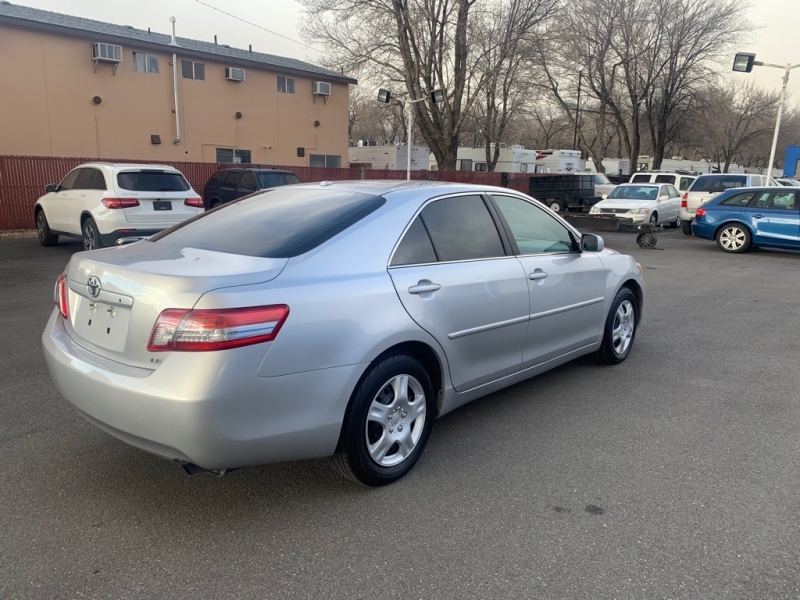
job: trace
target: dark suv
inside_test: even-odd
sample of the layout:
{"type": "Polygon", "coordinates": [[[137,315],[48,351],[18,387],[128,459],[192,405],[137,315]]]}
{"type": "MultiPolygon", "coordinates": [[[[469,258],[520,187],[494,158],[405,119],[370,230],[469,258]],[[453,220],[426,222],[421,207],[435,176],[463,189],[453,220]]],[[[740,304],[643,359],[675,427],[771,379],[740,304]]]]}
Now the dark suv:
{"type": "Polygon", "coordinates": [[[204,186],[204,198],[205,208],[209,210],[217,205],[248,195],[260,190],[286,185],[302,183],[301,179],[291,171],[284,171],[272,169],[228,168],[216,172],[204,186]]]}

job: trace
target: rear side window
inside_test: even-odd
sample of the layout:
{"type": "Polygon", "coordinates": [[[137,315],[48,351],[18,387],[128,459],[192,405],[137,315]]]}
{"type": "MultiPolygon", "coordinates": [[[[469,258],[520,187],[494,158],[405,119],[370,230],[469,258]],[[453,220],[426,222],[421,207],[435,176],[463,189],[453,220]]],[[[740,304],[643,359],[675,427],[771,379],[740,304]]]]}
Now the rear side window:
{"type": "Polygon", "coordinates": [[[781,191],[771,192],[761,192],[756,200],[755,206],[758,208],[783,209],[792,210],[796,208],[795,191],[781,191]]]}
{"type": "Polygon", "coordinates": [[[438,256],[441,261],[449,261],[470,260],[503,256],[505,252],[495,224],[482,198],[478,196],[460,196],[434,201],[421,212],[422,219],[431,237],[438,256]]]}
{"type": "Polygon", "coordinates": [[[241,180],[239,185],[240,189],[248,191],[255,191],[258,189],[255,176],[251,171],[245,171],[242,175],[241,180]]]}
{"type": "Polygon", "coordinates": [[[395,251],[391,264],[393,266],[430,263],[438,261],[430,238],[420,217],[418,217],[408,230],[395,251]]]}
{"type": "Polygon", "coordinates": [[[261,188],[268,188],[301,183],[303,182],[293,173],[273,173],[261,171],[256,173],[261,188]]]}
{"type": "Polygon", "coordinates": [[[652,176],[648,175],[635,175],[631,181],[631,183],[649,183],[652,176]]]}
{"type": "Polygon", "coordinates": [[[694,180],[693,178],[687,177],[681,177],[679,183],[679,190],[682,191],[687,191],[691,185],[694,180]]]}
{"type": "Polygon", "coordinates": [[[231,187],[235,188],[237,185],[240,173],[240,171],[230,171],[225,180],[225,187],[231,187]]]}
{"type": "Polygon", "coordinates": [[[297,188],[280,188],[248,196],[225,204],[213,211],[202,213],[150,238],[150,242],[164,242],[224,253],[273,258],[288,258],[306,253],[344,231],[382,206],[386,201],[383,197],[360,193],[301,187],[297,188]]]}
{"type": "Polygon", "coordinates": [[[703,192],[724,191],[731,188],[746,187],[747,183],[747,177],[739,175],[729,175],[723,174],[697,178],[689,190],[690,192],[703,192]]]}
{"type": "Polygon", "coordinates": [[[224,180],[225,174],[228,172],[223,170],[224,171],[218,171],[212,176],[208,182],[208,185],[218,185],[224,180]]]}
{"type": "Polygon", "coordinates": [[[676,179],[675,175],[658,175],[655,179],[655,183],[674,184],[676,179]]]}
{"type": "Polygon", "coordinates": [[[720,202],[720,205],[735,206],[745,206],[749,203],[752,198],[754,194],[753,192],[744,193],[736,194],[720,202]]]}
{"type": "Polygon", "coordinates": [[[117,173],[117,185],[121,188],[126,190],[142,192],[154,192],[158,191],[169,192],[178,192],[187,191],[191,188],[181,173],[175,172],[152,170],[153,171],[144,170],[140,171],[128,171],[117,173]]]}

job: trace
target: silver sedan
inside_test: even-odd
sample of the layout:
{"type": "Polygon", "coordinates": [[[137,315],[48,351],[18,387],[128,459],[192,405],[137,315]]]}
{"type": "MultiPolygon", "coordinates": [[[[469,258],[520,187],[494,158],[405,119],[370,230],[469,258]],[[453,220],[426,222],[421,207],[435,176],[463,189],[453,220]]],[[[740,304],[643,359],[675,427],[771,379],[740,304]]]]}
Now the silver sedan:
{"type": "Polygon", "coordinates": [[[129,444],[183,465],[190,472],[217,472],[256,464],[330,456],[342,474],[366,485],[385,485],[405,475],[421,457],[435,419],[466,403],[591,352],[610,365],[623,361],[630,353],[642,315],[644,288],[639,265],[630,257],[603,248],[602,238],[579,232],[530,197],[505,189],[459,184],[387,182],[328,182],[267,190],[194,217],[143,242],[74,255],[55,287],[55,308],[42,337],[46,361],[59,392],[91,423],[129,444]]]}

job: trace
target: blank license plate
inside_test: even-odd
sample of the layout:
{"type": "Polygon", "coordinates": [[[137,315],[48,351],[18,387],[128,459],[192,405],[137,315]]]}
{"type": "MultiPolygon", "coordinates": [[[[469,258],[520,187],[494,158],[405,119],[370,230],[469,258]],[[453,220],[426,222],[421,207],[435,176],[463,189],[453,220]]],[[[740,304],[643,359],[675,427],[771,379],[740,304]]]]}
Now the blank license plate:
{"type": "Polygon", "coordinates": [[[154,201],[153,206],[155,211],[163,211],[172,210],[172,201],[154,201]]]}
{"type": "Polygon", "coordinates": [[[123,351],[125,347],[130,320],[131,309],[127,306],[115,306],[101,302],[94,301],[79,295],[72,327],[79,336],[95,344],[113,351],[123,351]]]}

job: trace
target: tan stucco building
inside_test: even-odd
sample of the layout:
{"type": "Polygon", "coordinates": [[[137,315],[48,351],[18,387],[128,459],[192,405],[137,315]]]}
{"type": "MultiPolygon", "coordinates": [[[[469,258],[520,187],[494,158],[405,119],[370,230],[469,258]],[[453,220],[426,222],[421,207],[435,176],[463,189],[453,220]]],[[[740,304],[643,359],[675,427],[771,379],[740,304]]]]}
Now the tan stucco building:
{"type": "Polygon", "coordinates": [[[356,82],[343,75],[300,61],[202,41],[176,37],[176,47],[169,35],[44,11],[0,1],[0,154],[204,162],[247,162],[303,166],[348,166],[348,86],[356,82]]]}

